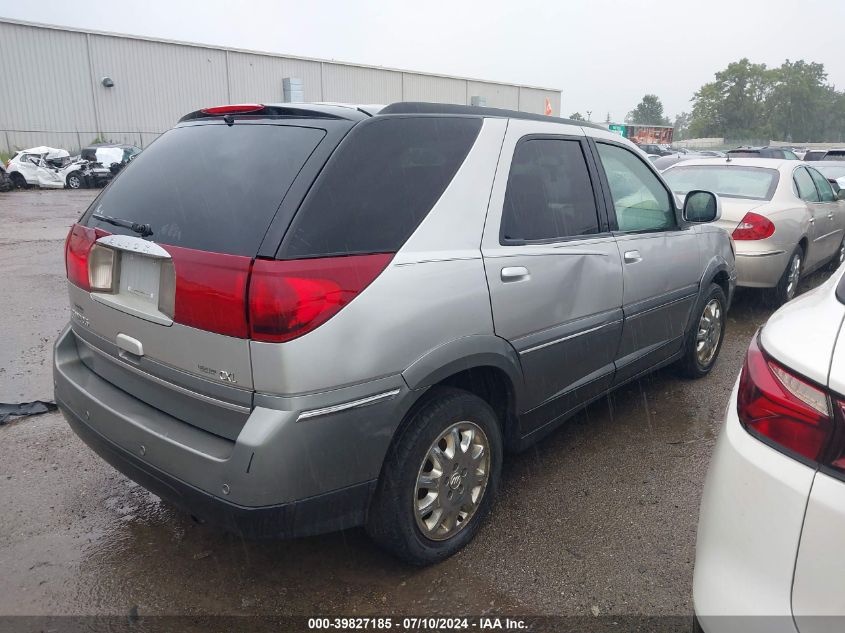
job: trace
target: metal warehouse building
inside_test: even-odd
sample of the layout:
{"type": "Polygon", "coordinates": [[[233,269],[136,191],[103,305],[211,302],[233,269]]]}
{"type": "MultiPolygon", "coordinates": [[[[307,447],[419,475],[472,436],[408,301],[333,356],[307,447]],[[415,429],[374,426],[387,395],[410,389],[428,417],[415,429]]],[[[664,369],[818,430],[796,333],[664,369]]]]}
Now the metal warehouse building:
{"type": "Polygon", "coordinates": [[[543,114],[547,98],[555,116],[560,114],[561,91],[534,87],[234,49],[0,20],[0,153],[42,144],[76,150],[98,138],[145,146],[186,113],[210,105],[245,102],[319,101],[367,104],[418,101],[484,105],[543,114]]]}

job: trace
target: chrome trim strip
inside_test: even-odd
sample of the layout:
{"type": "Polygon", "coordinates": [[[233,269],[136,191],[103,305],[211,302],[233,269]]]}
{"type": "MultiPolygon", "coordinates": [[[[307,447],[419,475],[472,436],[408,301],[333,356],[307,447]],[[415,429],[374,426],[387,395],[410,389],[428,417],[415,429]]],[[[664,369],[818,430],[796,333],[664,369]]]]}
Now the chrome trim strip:
{"type": "Polygon", "coordinates": [[[308,419],[342,411],[372,404],[396,396],[401,390],[397,388],[392,390],[360,399],[322,408],[303,411],[298,416],[297,421],[308,419]]]}
{"type": "Polygon", "coordinates": [[[748,253],[743,253],[737,252],[735,257],[763,257],[779,255],[783,254],[787,251],[781,250],[775,251],[758,252],[748,253]]]}
{"type": "Polygon", "coordinates": [[[609,326],[623,322],[620,319],[615,321],[606,323],[554,340],[522,350],[520,353],[525,354],[545,348],[556,344],[562,342],[573,339],[586,334],[594,332],[609,326]]]}
{"type": "Polygon", "coordinates": [[[247,415],[251,413],[251,408],[220,400],[191,390],[180,386],[143,371],[133,366],[129,363],[119,358],[117,358],[99,349],[82,338],[76,335],[76,340],[82,343],[90,350],[120,366],[133,372],[138,375],[155,383],[183,394],[203,401],[213,405],[223,407],[235,412],[247,415]]]}
{"type": "Polygon", "coordinates": [[[170,255],[167,251],[157,244],[137,237],[122,235],[110,235],[99,238],[95,243],[118,250],[132,252],[158,259],[169,259],[170,255]]]}

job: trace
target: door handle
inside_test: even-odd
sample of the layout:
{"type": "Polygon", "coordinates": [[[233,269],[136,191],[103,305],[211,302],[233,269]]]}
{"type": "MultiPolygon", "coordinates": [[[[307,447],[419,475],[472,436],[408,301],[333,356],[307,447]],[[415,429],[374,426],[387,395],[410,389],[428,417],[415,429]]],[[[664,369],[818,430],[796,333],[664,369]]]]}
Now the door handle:
{"type": "Polygon", "coordinates": [[[521,281],[529,278],[530,276],[528,269],[522,266],[518,266],[514,267],[505,267],[501,269],[500,277],[503,282],[521,281]]]}
{"type": "Polygon", "coordinates": [[[632,263],[636,263],[642,261],[642,258],[638,250],[634,250],[630,251],[626,251],[624,254],[624,262],[629,264],[632,263]]]}

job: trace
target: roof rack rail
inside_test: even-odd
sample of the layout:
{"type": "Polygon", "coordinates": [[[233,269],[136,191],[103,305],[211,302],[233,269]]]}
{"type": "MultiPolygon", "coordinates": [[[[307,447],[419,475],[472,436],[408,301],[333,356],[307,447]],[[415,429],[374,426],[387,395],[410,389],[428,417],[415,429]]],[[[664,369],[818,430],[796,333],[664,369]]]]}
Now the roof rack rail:
{"type": "Polygon", "coordinates": [[[546,115],[537,114],[504,109],[476,106],[422,102],[398,102],[386,106],[380,110],[377,116],[403,114],[422,114],[471,115],[492,117],[522,119],[567,124],[605,130],[606,128],[591,122],[579,121],[546,115]]]}

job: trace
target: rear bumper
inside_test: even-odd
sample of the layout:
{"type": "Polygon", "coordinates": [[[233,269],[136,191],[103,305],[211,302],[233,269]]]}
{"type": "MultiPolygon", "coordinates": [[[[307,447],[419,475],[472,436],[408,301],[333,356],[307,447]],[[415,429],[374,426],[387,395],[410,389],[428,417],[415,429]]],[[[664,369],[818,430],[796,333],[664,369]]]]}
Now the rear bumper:
{"type": "Polygon", "coordinates": [[[336,530],[364,523],[369,499],[395,429],[414,397],[399,376],[325,394],[287,398],[262,397],[234,441],[210,433],[162,412],[103,379],[82,361],[73,332],[67,328],[57,341],[54,352],[55,401],[75,432],[100,456],[131,479],[200,518],[251,537],[292,537],[336,530]],[[365,389],[383,389],[390,384],[395,394],[367,405],[333,411],[332,407],[350,399],[350,389],[359,394],[365,389]],[[327,411],[313,417],[302,417],[303,411],[327,411]]]}
{"type": "Polygon", "coordinates": [[[126,476],[156,495],[176,505],[189,514],[249,538],[290,538],[340,530],[360,525],[365,521],[367,506],[376,481],[366,482],[306,499],[271,506],[249,507],[233,504],[199,489],[151,465],[110,441],[87,424],[61,401],[57,399],[57,403],[73,431],[105,461],[126,476]]]}
{"type": "Polygon", "coordinates": [[[758,250],[736,251],[736,265],[738,285],[743,287],[770,288],[777,285],[788,263],[791,253],[775,247],[770,249],[758,250]]]}
{"type": "Polygon", "coordinates": [[[780,453],[748,434],[741,425],[736,412],[736,385],[729,402],[724,425],[719,436],[705,484],[699,519],[693,587],[695,611],[704,631],[711,633],[762,631],[769,633],[797,633],[792,619],[791,595],[794,569],[806,506],[815,470],[780,453]]]}

